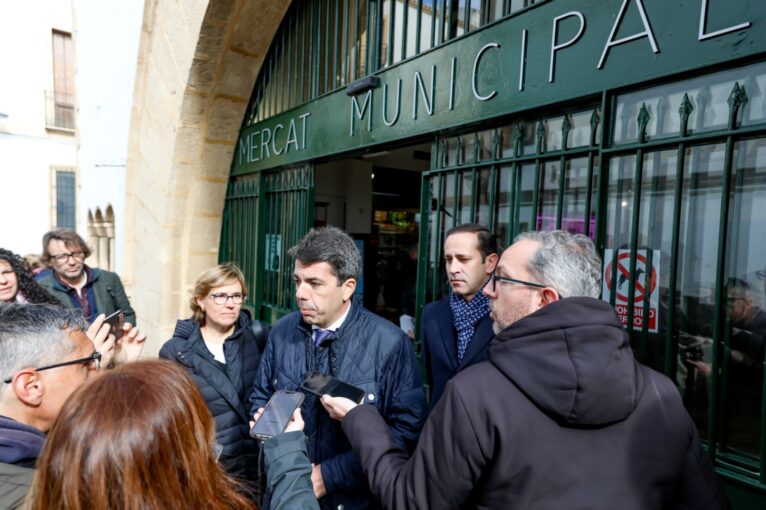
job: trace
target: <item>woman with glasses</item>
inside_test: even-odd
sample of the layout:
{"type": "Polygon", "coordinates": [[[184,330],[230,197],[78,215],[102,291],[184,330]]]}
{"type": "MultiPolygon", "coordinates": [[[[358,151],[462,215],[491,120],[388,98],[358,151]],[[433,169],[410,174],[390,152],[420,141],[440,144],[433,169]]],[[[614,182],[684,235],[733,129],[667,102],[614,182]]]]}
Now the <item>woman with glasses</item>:
{"type": "Polygon", "coordinates": [[[11,302],[61,305],[61,302],[51,295],[39,284],[35,280],[31,269],[23,258],[9,250],[0,248],[0,302],[11,302]]]}
{"type": "Polygon", "coordinates": [[[218,461],[231,475],[245,483],[251,490],[255,489],[258,463],[256,442],[249,435],[248,397],[252,387],[261,352],[250,315],[242,306],[247,291],[243,274],[234,264],[222,264],[204,271],[196,281],[190,301],[193,318],[178,321],[173,336],[160,350],[160,357],[176,361],[185,368],[199,388],[205,401],[213,416],[216,427],[216,442],[223,448],[218,461]]]}

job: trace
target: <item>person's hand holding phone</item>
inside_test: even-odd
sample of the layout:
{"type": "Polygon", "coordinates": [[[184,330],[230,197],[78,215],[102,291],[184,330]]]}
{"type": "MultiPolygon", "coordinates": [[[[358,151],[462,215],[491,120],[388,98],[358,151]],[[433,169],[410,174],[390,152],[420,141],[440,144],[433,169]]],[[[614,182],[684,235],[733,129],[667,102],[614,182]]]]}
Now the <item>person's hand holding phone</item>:
{"type": "MultiPolygon", "coordinates": [[[[284,431],[284,432],[299,431],[303,431],[305,426],[304,420],[303,420],[300,408],[297,408],[294,412],[284,431]]],[[[254,415],[253,419],[249,423],[251,429],[261,416],[264,412],[264,408],[259,408],[254,415]]]]}
{"type": "Polygon", "coordinates": [[[115,353],[115,345],[116,341],[114,336],[111,332],[111,326],[105,323],[105,314],[100,314],[88,328],[85,333],[94,345],[95,350],[101,353],[101,364],[105,367],[111,363],[115,353]]]}
{"type": "Polygon", "coordinates": [[[341,422],[350,411],[359,404],[345,397],[333,397],[326,394],[321,397],[321,402],[324,407],[332,418],[341,422]]]}
{"type": "Polygon", "coordinates": [[[129,323],[126,322],[121,325],[122,331],[122,335],[116,342],[115,354],[114,359],[115,364],[121,364],[137,360],[141,355],[146,339],[146,334],[129,323]]]}

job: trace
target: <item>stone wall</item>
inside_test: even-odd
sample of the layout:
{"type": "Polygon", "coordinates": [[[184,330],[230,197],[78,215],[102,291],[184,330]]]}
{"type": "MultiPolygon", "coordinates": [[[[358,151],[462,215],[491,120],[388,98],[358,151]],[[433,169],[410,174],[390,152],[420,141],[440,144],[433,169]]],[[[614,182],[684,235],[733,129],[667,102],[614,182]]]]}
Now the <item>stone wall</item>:
{"type": "Polygon", "coordinates": [[[216,263],[225,192],[235,142],[254,83],[272,40],[289,5],[290,0],[146,0],[138,60],[128,152],[127,175],[124,267],[122,277],[137,313],[139,326],[150,335],[144,354],[154,355],[171,334],[176,319],[189,317],[188,293],[198,273],[216,263]]]}

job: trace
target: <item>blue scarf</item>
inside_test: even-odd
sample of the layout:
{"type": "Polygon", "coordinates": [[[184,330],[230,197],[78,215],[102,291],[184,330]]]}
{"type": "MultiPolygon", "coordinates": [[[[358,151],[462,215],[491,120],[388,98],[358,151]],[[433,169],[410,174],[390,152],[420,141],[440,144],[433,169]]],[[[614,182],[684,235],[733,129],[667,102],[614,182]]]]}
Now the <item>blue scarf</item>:
{"type": "Polygon", "coordinates": [[[452,292],[450,298],[450,306],[454,320],[454,325],[458,333],[457,346],[457,358],[459,363],[461,362],[474,334],[476,324],[483,318],[489,314],[489,302],[487,298],[480,289],[470,302],[452,292]]]}

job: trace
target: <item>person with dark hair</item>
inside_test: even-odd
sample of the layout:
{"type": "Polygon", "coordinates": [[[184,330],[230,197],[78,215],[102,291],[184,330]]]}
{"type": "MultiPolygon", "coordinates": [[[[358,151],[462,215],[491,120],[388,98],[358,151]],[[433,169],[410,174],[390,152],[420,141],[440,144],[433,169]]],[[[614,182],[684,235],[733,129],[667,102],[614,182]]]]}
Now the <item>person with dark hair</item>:
{"type": "MultiPolygon", "coordinates": [[[[398,446],[408,451],[414,447],[427,411],[427,407],[415,355],[410,341],[404,332],[391,323],[366,310],[352,299],[361,270],[361,255],[349,235],[333,226],[312,230],[287,253],[294,259],[295,300],[299,310],[284,316],[272,327],[250,400],[252,413],[264,406],[276,390],[298,390],[306,377],[316,371],[364,389],[364,401],[379,411],[386,421],[386,432],[398,446]]],[[[302,405],[309,458],[313,464],[312,475],[313,489],[323,510],[376,508],[359,461],[338,423],[332,420],[315,396],[307,395],[302,405]]],[[[268,493],[264,506],[269,505],[268,493]]]]}
{"type": "MultiPolygon", "coordinates": [[[[239,493],[236,482],[228,477],[216,462],[213,446],[215,434],[214,422],[202,396],[191,379],[179,365],[165,360],[148,360],[129,364],[104,374],[92,383],[85,385],[64,404],[43,450],[29,496],[28,510],[47,510],[51,508],[86,508],[94,510],[196,508],[231,510],[255,509],[255,504],[239,493]]],[[[304,453],[295,463],[274,464],[273,484],[287,486],[295,508],[311,508],[317,505],[310,490],[310,464],[304,453]]],[[[300,439],[301,416],[298,411],[288,429],[300,439]]]]}
{"type": "MultiPolygon", "coordinates": [[[[248,399],[261,354],[250,313],[242,308],[247,292],[245,277],[235,264],[221,264],[204,271],[197,279],[189,303],[194,316],[190,320],[178,320],[173,336],[160,350],[159,357],[176,361],[185,368],[199,388],[207,405],[214,417],[216,428],[216,442],[223,447],[218,461],[234,477],[246,482],[248,487],[256,489],[258,463],[257,444],[249,435],[249,408],[248,399]]],[[[264,341],[268,332],[263,329],[264,341]]]]}
{"type": "Polygon", "coordinates": [[[22,504],[33,474],[35,463],[42,448],[46,432],[50,429],[64,402],[78,387],[97,373],[102,361],[108,364],[114,339],[110,334],[107,340],[108,327],[97,337],[100,353],[86,334],[84,321],[81,314],[58,306],[39,304],[12,304],[0,304],[0,508],[18,508],[22,504]]]}
{"type": "Polygon", "coordinates": [[[436,405],[448,381],[460,371],[474,364],[487,359],[489,343],[493,336],[492,322],[489,316],[489,300],[482,292],[498,260],[496,237],[485,227],[475,224],[463,224],[448,230],[444,243],[444,254],[446,273],[453,293],[424,307],[421,322],[421,340],[423,359],[430,392],[430,403],[432,408],[436,405]]]}
{"type": "Polygon", "coordinates": [[[613,306],[601,299],[602,265],[593,242],[585,236],[562,231],[521,233],[501,255],[491,281],[482,291],[489,297],[494,336],[488,360],[463,370],[448,382],[444,394],[430,414],[412,457],[400,449],[386,433],[386,423],[371,405],[360,405],[341,397],[322,396],[322,402],[333,417],[342,420],[342,426],[361,461],[373,492],[383,508],[456,509],[470,508],[515,509],[549,509],[572,508],[597,510],[724,509],[727,503],[709,459],[702,448],[696,426],[685,409],[674,383],[665,376],[637,363],[632,354],[629,339],[613,306]]]}
{"type": "Polygon", "coordinates": [[[88,322],[93,322],[99,314],[109,315],[118,310],[123,310],[125,322],[136,326],[136,315],[128,299],[119,276],[115,273],[97,268],[92,268],[83,262],[90,256],[91,251],[83,239],[75,231],[67,229],[55,229],[44,234],[42,245],[43,250],[42,261],[50,268],[37,275],[36,279],[45,289],[67,307],[80,309],[88,322]]]}
{"type": "Polygon", "coordinates": [[[48,293],[40,284],[35,281],[32,270],[23,258],[9,250],[0,248],[0,302],[37,303],[62,305],[60,301],[48,293]]]}

